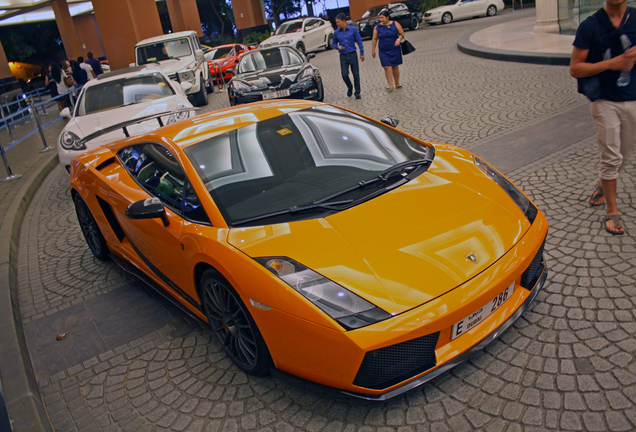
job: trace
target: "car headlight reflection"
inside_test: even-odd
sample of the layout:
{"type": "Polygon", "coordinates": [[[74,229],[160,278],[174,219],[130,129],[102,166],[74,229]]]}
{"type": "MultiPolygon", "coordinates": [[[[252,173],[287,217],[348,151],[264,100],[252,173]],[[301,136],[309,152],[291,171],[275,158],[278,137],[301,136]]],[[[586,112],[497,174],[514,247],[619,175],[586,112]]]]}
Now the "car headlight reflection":
{"type": "Polygon", "coordinates": [[[345,328],[351,330],[363,327],[389,318],[390,314],[343,287],[330,280],[299,263],[287,257],[264,257],[254,259],[281,279],[345,328]]]}
{"type": "Polygon", "coordinates": [[[538,211],[532,202],[512,183],[488,164],[476,156],[474,158],[474,162],[478,168],[497,183],[512,199],[526,216],[531,223],[533,222],[537,215],[538,211]]]}
{"type": "MultiPolygon", "coordinates": [[[[165,123],[167,124],[171,124],[185,119],[189,117],[189,111],[180,111],[182,112],[177,112],[173,113],[170,115],[165,123]]],[[[176,108],[176,110],[186,109],[186,106],[182,104],[179,104],[176,108]]]]}
{"type": "Polygon", "coordinates": [[[239,81],[233,81],[232,85],[233,85],[235,91],[243,93],[245,92],[249,92],[252,90],[249,85],[243,82],[239,81]]]}
{"type": "Polygon", "coordinates": [[[298,81],[299,80],[300,81],[304,80],[311,79],[314,77],[315,73],[312,67],[307,67],[300,73],[298,81]]]}
{"type": "Polygon", "coordinates": [[[179,75],[179,79],[182,83],[184,81],[188,81],[190,82],[195,80],[195,76],[194,72],[190,70],[185,70],[187,71],[180,72],[179,75]]]}
{"type": "Polygon", "coordinates": [[[80,138],[74,133],[69,131],[65,131],[60,138],[60,146],[66,150],[73,150],[77,151],[87,149],[83,143],[80,143],[80,138]]]}

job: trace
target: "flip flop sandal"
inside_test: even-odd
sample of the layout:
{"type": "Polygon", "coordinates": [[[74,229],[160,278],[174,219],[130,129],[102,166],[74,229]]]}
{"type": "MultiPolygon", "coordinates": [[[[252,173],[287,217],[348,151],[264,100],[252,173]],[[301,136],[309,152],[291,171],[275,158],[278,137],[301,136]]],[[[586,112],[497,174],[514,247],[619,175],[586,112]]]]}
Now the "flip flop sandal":
{"type": "Polygon", "coordinates": [[[606,203],[604,202],[598,203],[597,201],[602,198],[604,197],[604,191],[601,185],[599,184],[591,197],[590,196],[589,202],[591,207],[601,206],[602,205],[606,203]]]}
{"type": "Polygon", "coordinates": [[[402,89],[402,86],[400,85],[395,88],[397,89],[402,89]]]}
{"type": "Polygon", "coordinates": [[[390,87],[385,87],[385,90],[388,92],[393,92],[394,90],[394,88],[390,87]]]}
{"type": "Polygon", "coordinates": [[[615,215],[607,215],[604,219],[602,223],[603,228],[608,232],[613,235],[622,235],[627,231],[625,231],[619,216],[618,214],[613,214],[615,215]],[[606,224],[608,220],[613,220],[615,229],[621,229],[624,231],[614,231],[608,228],[606,224]]]}

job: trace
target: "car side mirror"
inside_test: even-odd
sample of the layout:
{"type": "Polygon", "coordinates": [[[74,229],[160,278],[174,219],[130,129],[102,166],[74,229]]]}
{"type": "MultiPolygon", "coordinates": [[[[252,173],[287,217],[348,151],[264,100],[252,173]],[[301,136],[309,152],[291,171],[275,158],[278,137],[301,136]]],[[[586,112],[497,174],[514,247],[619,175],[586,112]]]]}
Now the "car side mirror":
{"type": "Polygon", "coordinates": [[[317,56],[316,55],[315,53],[311,53],[306,55],[307,60],[309,60],[317,56]]]}
{"type": "Polygon", "coordinates": [[[67,119],[71,119],[71,113],[69,108],[67,107],[60,111],[60,117],[67,118],[67,119]]]}
{"type": "Polygon", "coordinates": [[[135,202],[128,206],[125,212],[126,216],[131,219],[152,219],[159,218],[162,220],[164,227],[168,226],[170,222],[166,215],[164,206],[158,198],[154,197],[135,202]]]}
{"type": "Polygon", "coordinates": [[[184,91],[186,92],[192,88],[194,86],[191,83],[187,82],[183,81],[185,82],[180,82],[180,84],[184,91]]]}
{"type": "Polygon", "coordinates": [[[203,50],[199,49],[195,49],[197,50],[194,50],[195,56],[197,63],[203,63],[205,60],[204,54],[203,50]]]}
{"type": "Polygon", "coordinates": [[[394,128],[396,128],[400,122],[398,118],[392,115],[386,115],[380,119],[381,122],[386,124],[394,128]]]}
{"type": "Polygon", "coordinates": [[[229,68],[224,72],[231,75],[235,75],[235,73],[234,69],[230,68],[229,68]]]}

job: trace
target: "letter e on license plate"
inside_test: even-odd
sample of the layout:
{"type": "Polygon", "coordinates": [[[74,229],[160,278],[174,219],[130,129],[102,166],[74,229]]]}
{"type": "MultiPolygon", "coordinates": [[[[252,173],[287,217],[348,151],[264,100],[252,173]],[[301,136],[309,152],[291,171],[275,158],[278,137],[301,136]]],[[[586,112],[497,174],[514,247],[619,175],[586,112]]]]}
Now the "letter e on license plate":
{"type": "Polygon", "coordinates": [[[490,315],[493,313],[511,297],[514,290],[514,281],[513,283],[482,308],[475,311],[463,319],[453,325],[451,335],[451,340],[455,339],[476,326],[483,321],[490,315]]]}

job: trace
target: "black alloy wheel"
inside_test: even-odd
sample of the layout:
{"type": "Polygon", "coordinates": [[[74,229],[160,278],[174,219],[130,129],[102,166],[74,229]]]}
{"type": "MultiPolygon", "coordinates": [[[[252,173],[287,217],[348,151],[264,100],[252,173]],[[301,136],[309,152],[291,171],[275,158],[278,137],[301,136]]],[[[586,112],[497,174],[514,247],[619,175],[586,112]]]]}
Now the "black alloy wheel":
{"type": "Polygon", "coordinates": [[[447,13],[444,13],[441,20],[443,24],[447,24],[451,22],[452,22],[452,16],[449,12],[445,12],[447,13]]]}
{"type": "Polygon", "coordinates": [[[204,310],[212,330],[221,344],[225,352],[238,367],[245,372],[253,375],[262,376],[268,374],[271,366],[271,358],[266,345],[253,319],[237,293],[226,280],[210,267],[201,276],[200,285],[203,301],[204,310]]]}
{"type": "Polygon", "coordinates": [[[73,198],[74,201],[77,217],[82,233],[89,248],[96,258],[103,261],[107,260],[109,256],[109,252],[107,244],[90,210],[85,202],[78,193],[73,198]]]}
{"type": "Polygon", "coordinates": [[[304,43],[300,42],[297,43],[296,47],[304,56],[306,53],[305,47],[304,43]]]}
{"type": "Polygon", "coordinates": [[[418,17],[413,16],[412,18],[411,16],[410,26],[410,30],[414,30],[418,29],[419,25],[419,20],[416,18],[418,17]]]}
{"type": "Polygon", "coordinates": [[[496,6],[492,5],[490,5],[487,10],[487,16],[492,16],[496,15],[497,11],[497,10],[496,6]]]}

